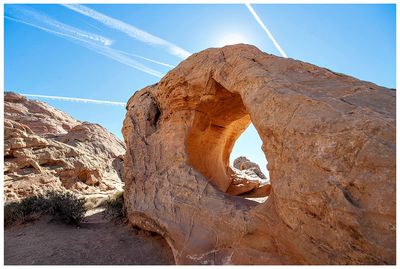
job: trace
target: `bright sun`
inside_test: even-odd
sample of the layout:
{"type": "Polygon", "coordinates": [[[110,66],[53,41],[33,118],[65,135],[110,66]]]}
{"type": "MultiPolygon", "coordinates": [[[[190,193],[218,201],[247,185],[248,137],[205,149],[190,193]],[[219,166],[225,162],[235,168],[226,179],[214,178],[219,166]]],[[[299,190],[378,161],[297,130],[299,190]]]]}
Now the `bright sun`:
{"type": "Polygon", "coordinates": [[[217,41],[217,46],[219,47],[227,45],[231,45],[239,43],[249,43],[249,39],[244,36],[240,34],[234,33],[230,34],[224,35],[217,41]]]}

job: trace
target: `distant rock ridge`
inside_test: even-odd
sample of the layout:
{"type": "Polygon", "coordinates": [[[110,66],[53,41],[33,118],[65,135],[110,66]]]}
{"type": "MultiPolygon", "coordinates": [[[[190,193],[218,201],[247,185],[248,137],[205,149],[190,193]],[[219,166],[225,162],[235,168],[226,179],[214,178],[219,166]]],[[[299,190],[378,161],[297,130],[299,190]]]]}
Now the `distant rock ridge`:
{"type": "Polygon", "coordinates": [[[35,100],[31,100],[18,94],[11,92],[5,92],[4,97],[4,116],[9,120],[13,120],[19,123],[24,124],[30,128],[35,134],[65,134],[73,127],[79,124],[79,121],[75,120],[67,114],[51,106],[46,103],[35,100]]]}
{"type": "Polygon", "coordinates": [[[122,190],[123,158],[125,151],[125,146],[118,138],[99,125],[76,120],[65,113],[43,102],[31,100],[15,93],[5,92],[4,97],[4,195],[5,201],[14,201],[28,196],[45,192],[49,190],[69,190],[94,200],[122,190]]]}

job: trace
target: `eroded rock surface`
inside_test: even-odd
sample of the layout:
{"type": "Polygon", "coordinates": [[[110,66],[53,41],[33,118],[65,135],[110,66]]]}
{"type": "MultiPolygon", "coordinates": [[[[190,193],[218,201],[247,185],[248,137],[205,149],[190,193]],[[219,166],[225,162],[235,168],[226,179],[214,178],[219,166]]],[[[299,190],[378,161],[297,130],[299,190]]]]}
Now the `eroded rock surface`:
{"type": "Polygon", "coordinates": [[[161,234],[171,246],[177,264],[396,264],[395,180],[395,91],[303,62],[274,56],[262,52],[255,47],[246,45],[235,45],[217,49],[209,49],[192,55],[167,74],[159,83],[142,89],[129,100],[123,130],[127,151],[124,164],[125,190],[124,194],[130,222],[141,227],[161,234]],[[267,157],[272,189],[266,202],[259,203],[225,193],[234,180],[228,162],[234,142],[249,124],[251,119],[263,142],[262,149],[267,157]]]}
{"type": "Polygon", "coordinates": [[[123,186],[121,178],[123,162],[123,156],[125,152],[124,144],[100,125],[77,121],[64,113],[42,102],[29,100],[22,96],[12,93],[6,93],[4,97],[5,102],[4,121],[4,183],[5,201],[17,200],[34,194],[43,193],[49,190],[62,190],[67,189],[86,196],[94,201],[117,191],[121,191],[123,186]]]}

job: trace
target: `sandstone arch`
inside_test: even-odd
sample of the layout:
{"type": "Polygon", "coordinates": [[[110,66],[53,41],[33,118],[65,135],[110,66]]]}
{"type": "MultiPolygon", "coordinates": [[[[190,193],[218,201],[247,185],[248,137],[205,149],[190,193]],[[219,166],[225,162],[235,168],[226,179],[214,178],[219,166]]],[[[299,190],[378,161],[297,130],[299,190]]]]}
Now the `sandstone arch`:
{"type": "Polygon", "coordinates": [[[240,135],[248,126],[250,122],[250,118],[244,106],[239,94],[232,94],[214,81],[212,87],[212,92],[200,98],[200,102],[196,106],[194,110],[194,118],[186,139],[186,146],[188,157],[188,162],[211,181],[222,191],[226,192],[231,183],[229,168],[229,156],[232,150],[234,143],[240,135]]]}
{"type": "Polygon", "coordinates": [[[249,45],[235,45],[217,49],[209,49],[193,55],[167,74],[158,84],[142,89],[129,100],[123,130],[127,151],[124,162],[125,198],[130,222],[163,235],[173,250],[176,262],[180,264],[374,264],[395,263],[395,91],[302,62],[266,54],[249,45]],[[226,159],[234,142],[251,119],[263,142],[263,150],[268,158],[272,192],[267,202],[260,204],[225,194],[230,177],[226,172],[226,159]]]}

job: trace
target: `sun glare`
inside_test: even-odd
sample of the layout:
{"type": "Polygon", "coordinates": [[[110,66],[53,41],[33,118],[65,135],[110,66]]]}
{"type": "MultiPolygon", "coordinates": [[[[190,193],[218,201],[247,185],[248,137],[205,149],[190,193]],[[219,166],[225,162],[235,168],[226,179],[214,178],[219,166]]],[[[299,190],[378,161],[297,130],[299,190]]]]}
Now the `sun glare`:
{"type": "Polygon", "coordinates": [[[235,33],[230,34],[224,35],[217,41],[217,46],[219,47],[227,45],[231,45],[241,43],[250,43],[248,39],[243,35],[235,33]]]}

